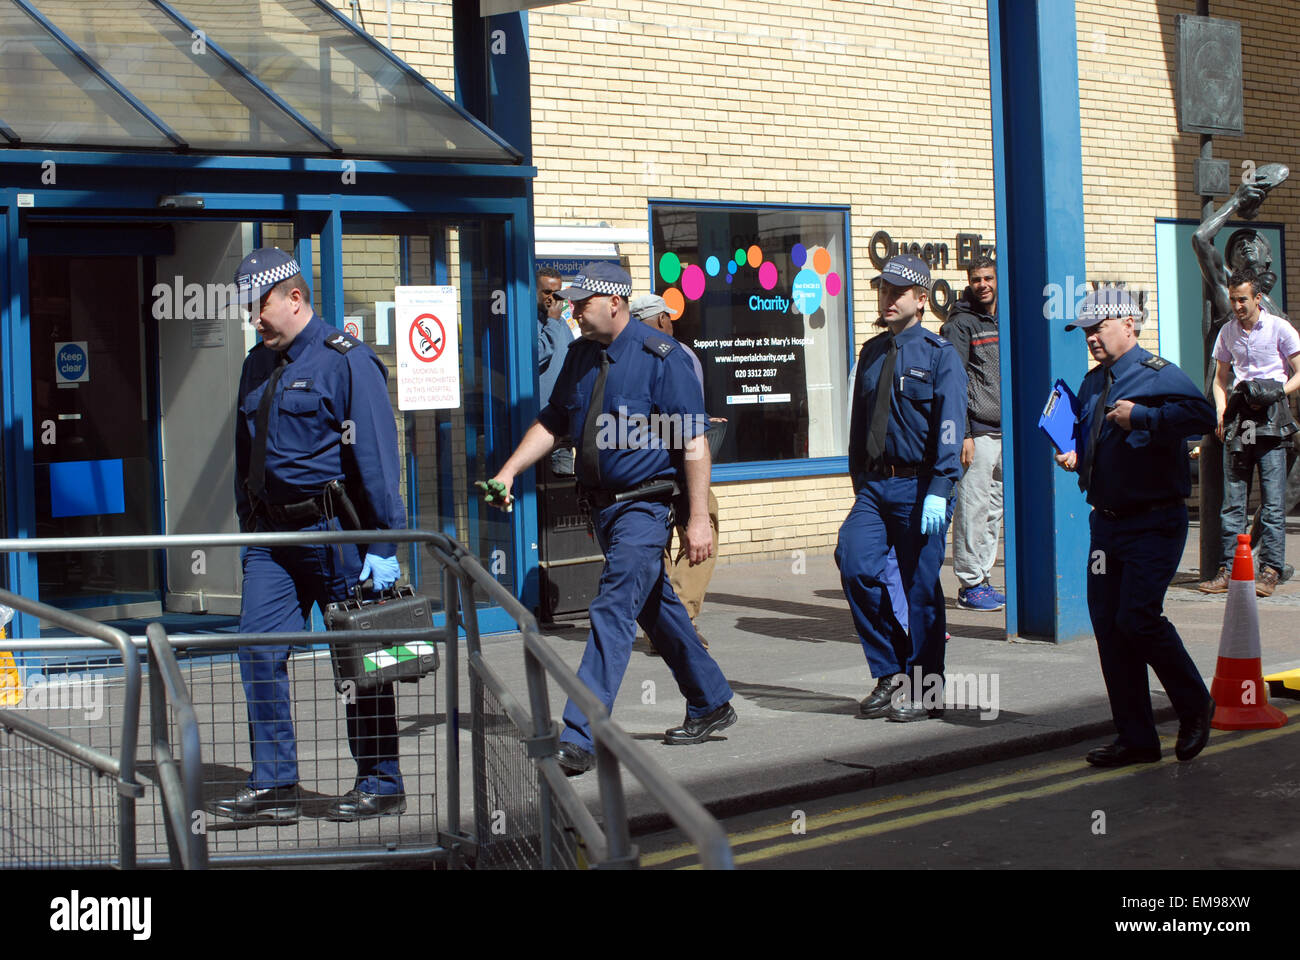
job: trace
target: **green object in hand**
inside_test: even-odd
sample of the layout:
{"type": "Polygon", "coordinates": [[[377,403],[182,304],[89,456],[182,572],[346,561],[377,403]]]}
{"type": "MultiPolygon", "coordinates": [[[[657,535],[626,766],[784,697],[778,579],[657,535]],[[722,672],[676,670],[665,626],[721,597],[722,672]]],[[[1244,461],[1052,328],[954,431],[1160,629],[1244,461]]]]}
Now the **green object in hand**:
{"type": "Polygon", "coordinates": [[[504,506],[507,511],[512,511],[512,499],[507,492],[507,488],[503,482],[495,480],[489,480],[485,482],[479,481],[474,484],[482,491],[485,502],[489,504],[496,504],[504,506]]]}

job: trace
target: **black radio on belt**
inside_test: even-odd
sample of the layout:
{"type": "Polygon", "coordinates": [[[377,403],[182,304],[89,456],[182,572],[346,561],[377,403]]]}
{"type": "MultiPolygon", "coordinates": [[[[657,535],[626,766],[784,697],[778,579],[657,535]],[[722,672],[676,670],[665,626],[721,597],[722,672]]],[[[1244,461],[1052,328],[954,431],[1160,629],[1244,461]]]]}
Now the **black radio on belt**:
{"type": "Polygon", "coordinates": [[[393,641],[378,637],[373,640],[345,640],[331,643],[331,657],[337,693],[346,693],[350,682],[356,691],[370,693],[392,682],[415,682],[438,669],[439,660],[433,634],[432,610],[428,598],[416,595],[412,586],[397,587],[383,592],[375,599],[363,600],[359,584],[354,598],[328,604],[323,619],[328,630],[364,630],[417,629],[429,632],[428,640],[410,641],[393,641]]]}

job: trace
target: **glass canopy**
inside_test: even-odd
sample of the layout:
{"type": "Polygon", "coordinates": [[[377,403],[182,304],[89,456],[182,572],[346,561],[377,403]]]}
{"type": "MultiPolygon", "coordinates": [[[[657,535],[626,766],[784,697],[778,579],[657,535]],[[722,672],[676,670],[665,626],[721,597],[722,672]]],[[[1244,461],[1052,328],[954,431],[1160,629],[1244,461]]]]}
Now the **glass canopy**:
{"type": "Polygon", "coordinates": [[[314,155],[502,163],[521,162],[517,152],[323,0],[5,0],[0,0],[0,146],[155,149],[233,154],[314,155]]]}

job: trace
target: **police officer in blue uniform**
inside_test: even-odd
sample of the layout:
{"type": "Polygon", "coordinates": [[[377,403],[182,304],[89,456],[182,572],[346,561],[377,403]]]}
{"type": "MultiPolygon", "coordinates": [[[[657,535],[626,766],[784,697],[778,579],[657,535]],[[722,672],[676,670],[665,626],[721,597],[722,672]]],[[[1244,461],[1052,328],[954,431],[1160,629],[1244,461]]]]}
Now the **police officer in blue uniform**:
{"type": "Polygon", "coordinates": [[[954,487],[961,475],[960,457],[967,405],[967,376],[953,345],[921,325],[931,282],[928,266],[918,257],[904,254],[889,259],[877,283],[882,324],[889,329],[865,343],[859,357],[853,395],[849,447],[849,471],[857,499],[839,532],[835,555],[843,587],[876,687],[860,706],[860,716],[910,722],[937,715],[942,709],[942,682],[946,641],[946,614],[939,580],[954,487]],[[907,633],[903,634],[889,598],[889,550],[893,547],[908,606],[907,633]]]}
{"type": "Polygon", "coordinates": [[[1216,426],[1215,408],[1177,366],[1139,347],[1136,338],[1142,322],[1142,309],[1121,289],[1103,288],[1086,296],[1068,330],[1085,329],[1090,353],[1099,364],[1086,375],[1080,389],[1075,451],[1056,455],[1057,464],[1077,474],[1091,506],[1087,600],[1117,735],[1116,741],[1087,753],[1087,762],[1104,768],[1159,761],[1161,752],[1149,694],[1147,665],[1154,669],[1181,720],[1175,751],[1179,760],[1192,760],[1207,743],[1215,704],[1172,623],[1162,615],[1163,599],[1181,558],[1187,536],[1190,475],[1186,438],[1211,432],[1216,426]]]}
{"type": "MultiPolygon", "coordinates": [[[[239,386],[236,434],[236,502],[241,531],[307,531],[405,528],[395,422],[386,384],[387,369],[368,346],[326,324],[311,308],[309,290],[296,262],[278,248],[259,248],[243,260],[236,277],[241,302],[251,310],[261,341],[246,357],[239,386]]],[[[376,589],[388,588],[401,576],[394,543],[375,543],[364,546],[246,547],[242,552],[244,582],[240,632],[263,633],[304,630],[312,605],[347,599],[356,583],[371,578],[376,589]]],[[[299,778],[287,670],[288,646],[247,646],[239,648],[239,663],[246,696],[253,763],[248,785],[234,797],[208,805],[214,814],[246,821],[294,819],[300,812],[299,778]]],[[[331,802],[326,817],[346,821],[402,813],[406,804],[399,766],[394,694],[390,683],[371,694],[357,693],[346,705],[348,741],[358,769],[354,789],[331,802]]]]}
{"type": "MultiPolygon", "coordinates": [[[[590,612],[591,630],[578,676],[610,710],[628,664],[638,622],[671,670],[687,703],[686,720],[663,735],[669,744],[696,744],[736,722],[731,690],[718,665],[699,642],[685,608],[671,588],[663,559],[672,521],[670,505],[676,485],[684,482],[691,506],[686,539],[692,564],[706,560],[713,550],[708,512],[709,450],[702,435],[708,426],[701,387],[687,354],[677,342],[629,316],[631,280],[627,272],[609,263],[592,263],[559,296],[570,300],[584,336],[570,346],[551,399],[490,484],[506,491],[495,503],[506,506],[514,477],[551,451],[560,436],[578,437],[578,483],[606,561],[590,612]]],[[[581,774],[595,764],[589,719],[571,702],[566,706],[558,760],[568,775],[581,774]]]]}

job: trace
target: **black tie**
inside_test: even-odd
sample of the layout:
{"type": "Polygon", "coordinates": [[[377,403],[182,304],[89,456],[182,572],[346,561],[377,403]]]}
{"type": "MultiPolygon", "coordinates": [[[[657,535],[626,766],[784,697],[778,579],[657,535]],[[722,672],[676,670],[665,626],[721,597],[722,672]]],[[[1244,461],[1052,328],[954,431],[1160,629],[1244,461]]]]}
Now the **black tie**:
{"type": "Polygon", "coordinates": [[[277,365],[268,380],[257,409],[248,480],[248,489],[251,495],[260,500],[265,500],[265,465],[270,409],[276,385],[288,363],[287,351],[280,353],[277,365]]]}
{"type": "Polygon", "coordinates": [[[600,370],[593,389],[583,429],[580,456],[580,467],[584,485],[594,489],[600,488],[601,483],[599,456],[600,452],[597,446],[600,416],[603,411],[605,386],[610,364],[607,351],[602,347],[600,354],[600,370]]]}
{"type": "Polygon", "coordinates": [[[883,460],[884,449],[893,394],[892,382],[897,350],[896,342],[892,336],[881,369],[872,411],[869,432],[866,443],[866,470],[878,470],[883,460]]]}
{"type": "Polygon", "coordinates": [[[1105,372],[1103,386],[1092,414],[1090,433],[1087,447],[1084,453],[1084,461],[1080,474],[1080,489],[1087,490],[1091,488],[1091,476],[1093,467],[1095,463],[1095,456],[1100,433],[1105,421],[1107,400],[1109,391],[1114,379],[1113,371],[1108,367],[1105,372]]]}

